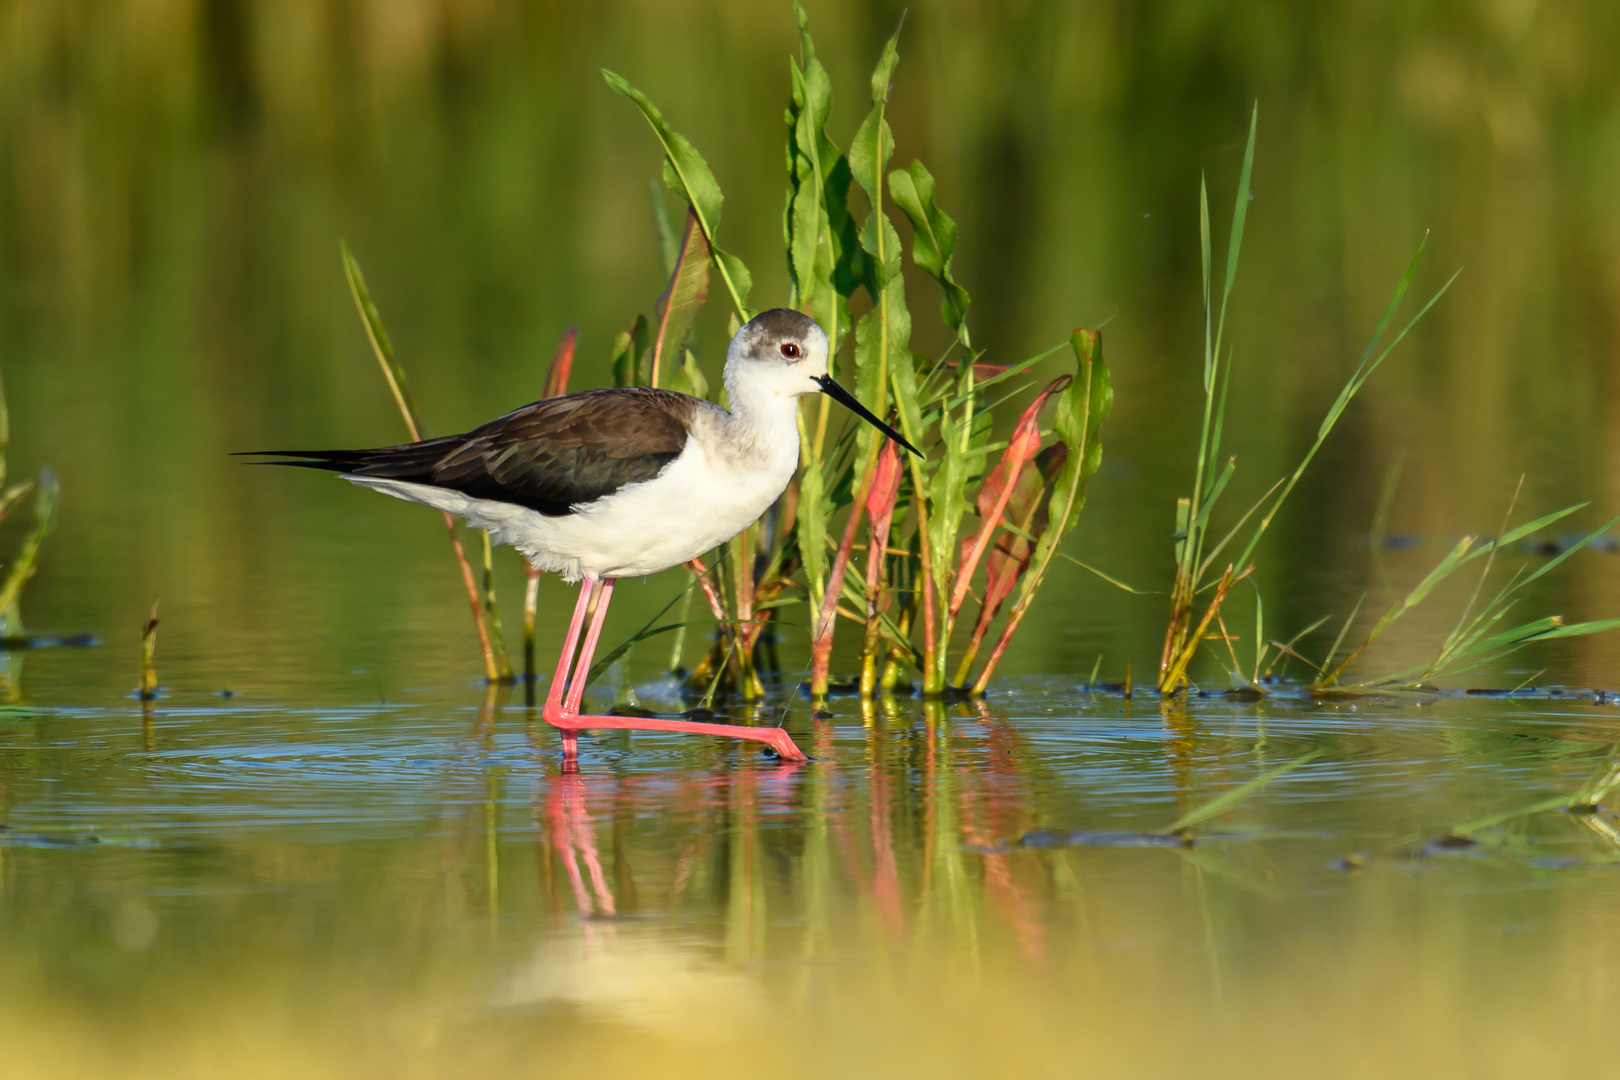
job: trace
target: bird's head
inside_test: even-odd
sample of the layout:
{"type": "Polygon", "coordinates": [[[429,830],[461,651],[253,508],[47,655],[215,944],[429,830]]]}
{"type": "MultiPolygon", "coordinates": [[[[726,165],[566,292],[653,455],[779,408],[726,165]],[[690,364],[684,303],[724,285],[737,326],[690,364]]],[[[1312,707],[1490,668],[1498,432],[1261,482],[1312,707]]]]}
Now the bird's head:
{"type": "Polygon", "coordinates": [[[813,319],[793,309],[779,308],[763,311],[738,330],[728,349],[726,377],[734,401],[744,382],[752,392],[795,398],[814,393],[826,393],[914,454],[920,452],[840,386],[829,374],[829,343],[826,333],[813,319]]]}
{"type": "Polygon", "coordinates": [[[795,397],[822,391],[817,379],[828,374],[829,346],[827,335],[813,319],[793,309],[779,308],[760,313],[738,330],[728,349],[727,366],[749,382],[777,395],[795,397]]]}

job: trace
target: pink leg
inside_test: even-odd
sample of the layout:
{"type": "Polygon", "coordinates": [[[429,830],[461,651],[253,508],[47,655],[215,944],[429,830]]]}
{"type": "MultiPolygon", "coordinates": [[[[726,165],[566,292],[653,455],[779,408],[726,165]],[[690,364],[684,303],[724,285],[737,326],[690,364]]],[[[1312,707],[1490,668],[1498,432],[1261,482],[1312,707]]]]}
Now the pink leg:
{"type": "Polygon", "coordinates": [[[565,708],[566,713],[578,715],[581,709],[583,693],[589,680],[590,667],[598,644],[615,584],[614,579],[605,579],[596,586],[597,592],[593,602],[595,610],[570,682],[569,690],[565,708]]]}
{"type": "Polygon", "coordinates": [[[595,582],[587,579],[582,585],[562,655],[543,710],[543,719],[563,732],[565,762],[573,760],[577,753],[575,731],[589,729],[651,730],[703,734],[761,742],[773,748],[783,760],[796,761],[808,760],[784,729],[777,727],[754,727],[677,720],[606,716],[584,716],[579,712],[585,687],[613,588],[613,580],[595,582]],[[597,594],[596,609],[577,660],[570,665],[593,594],[597,594]]]}
{"type": "MultiPolygon", "coordinates": [[[[595,588],[595,581],[582,582],[576,607],[554,677],[549,688],[542,715],[549,724],[560,727],[565,713],[564,696],[568,689],[569,673],[589,604],[589,600],[595,588]]],[[[577,736],[572,729],[562,728],[565,761],[573,761],[577,755],[577,736]]]]}

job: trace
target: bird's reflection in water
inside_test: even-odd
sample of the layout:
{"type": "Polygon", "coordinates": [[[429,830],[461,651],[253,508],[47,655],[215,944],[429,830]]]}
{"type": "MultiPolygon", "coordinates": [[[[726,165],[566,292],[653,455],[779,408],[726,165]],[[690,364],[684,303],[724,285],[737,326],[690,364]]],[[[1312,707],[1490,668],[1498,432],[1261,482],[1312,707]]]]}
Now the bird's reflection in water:
{"type": "MultiPolygon", "coordinates": [[[[568,881],[578,917],[545,940],[526,961],[509,973],[496,1004],[510,1008],[573,1010],[592,1020],[619,1023],[665,1037],[695,1042],[735,1037],[738,1030],[765,1023],[773,1012],[765,989],[750,976],[726,968],[707,950],[678,941],[661,919],[622,918],[597,845],[597,824],[589,810],[590,785],[599,783],[606,798],[617,797],[617,779],[595,780],[577,772],[558,772],[546,786],[536,818],[543,823],[544,840],[568,881]]],[[[681,864],[689,877],[694,854],[688,851],[681,864]]],[[[684,880],[678,870],[674,892],[684,880]]]]}

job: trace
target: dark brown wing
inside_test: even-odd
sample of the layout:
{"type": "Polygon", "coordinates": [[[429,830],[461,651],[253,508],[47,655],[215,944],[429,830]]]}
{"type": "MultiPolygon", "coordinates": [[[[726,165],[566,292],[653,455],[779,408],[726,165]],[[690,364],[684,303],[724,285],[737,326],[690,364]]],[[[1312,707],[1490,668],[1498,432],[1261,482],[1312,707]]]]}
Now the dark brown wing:
{"type": "Polygon", "coordinates": [[[654,478],[683,451],[688,435],[688,424],[700,401],[685,395],[645,387],[592,390],[538,401],[463,434],[373,450],[264,452],[308,460],[276,462],[370,477],[409,481],[455,490],[471,496],[516,504],[550,516],[563,516],[628,484],[654,478]]]}

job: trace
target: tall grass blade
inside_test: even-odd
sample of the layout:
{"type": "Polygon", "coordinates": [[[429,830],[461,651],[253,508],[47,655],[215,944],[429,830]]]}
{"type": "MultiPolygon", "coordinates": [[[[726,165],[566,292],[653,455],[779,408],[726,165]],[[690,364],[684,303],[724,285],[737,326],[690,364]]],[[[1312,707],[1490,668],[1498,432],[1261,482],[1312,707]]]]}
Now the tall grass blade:
{"type": "MultiPolygon", "coordinates": [[[[377,359],[403,418],[412,441],[420,441],[426,433],[409,390],[403,369],[395,359],[393,347],[370,295],[357,261],[344,242],[340,242],[340,252],[351,293],[377,359]]],[[[472,613],[487,680],[493,682],[502,681],[502,673],[510,674],[510,666],[504,654],[497,660],[487,625],[477,582],[457,531],[454,517],[446,510],[442,515],[472,613]]]]}
{"type": "Polygon", "coordinates": [[[370,294],[357,261],[345,242],[340,241],[340,252],[350,290],[373,350],[403,418],[412,441],[420,441],[424,436],[425,429],[422,424],[402,367],[396,361],[393,346],[370,294]]]}

